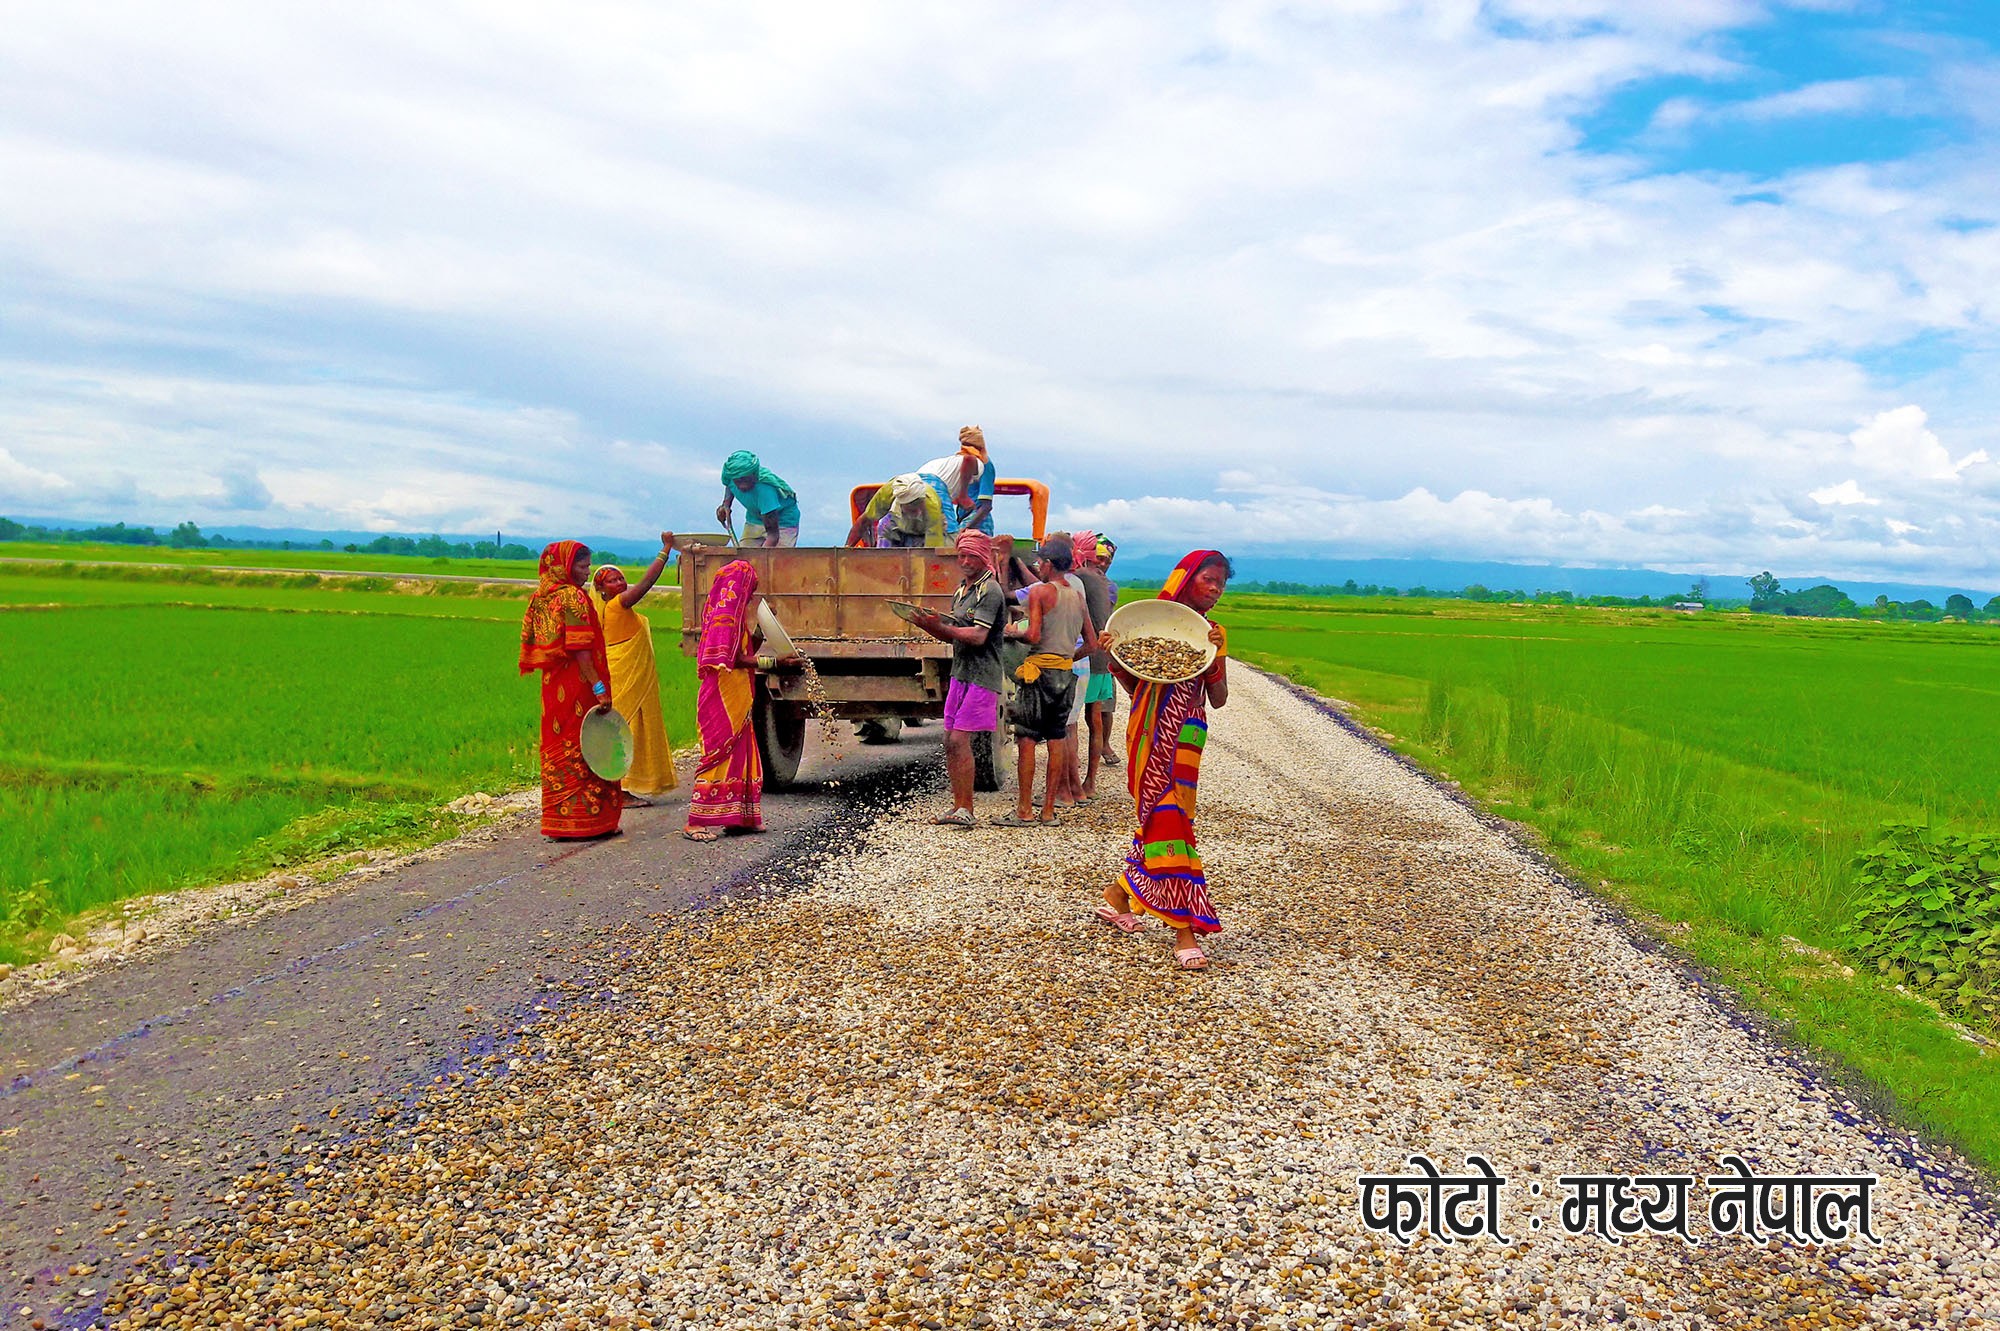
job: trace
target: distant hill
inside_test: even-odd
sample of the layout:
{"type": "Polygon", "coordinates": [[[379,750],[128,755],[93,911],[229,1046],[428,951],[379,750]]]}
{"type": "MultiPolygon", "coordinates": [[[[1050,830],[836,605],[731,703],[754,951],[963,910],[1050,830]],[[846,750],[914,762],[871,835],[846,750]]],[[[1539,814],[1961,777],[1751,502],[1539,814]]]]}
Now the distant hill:
{"type": "MultiPolygon", "coordinates": [[[[1453,593],[1475,583],[1497,591],[1518,589],[1528,593],[1568,591],[1576,596],[1671,596],[1687,593],[1700,574],[1641,568],[1598,568],[1474,561],[1384,558],[1376,559],[1310,558],[1248,554],[1233,560],[1239,580],[1337,586],[1348,580],[1404,590],[1419,586],[1453,593]]],[[[1895,602],[1923,598],[1940,605],[1952,592],[1963,592],[1982,606],[1997,589],[1955,585],[1876,582],[1833,577],[1777,574],[1787,590],[1832,582],[1858,602],[1866,603],[1883,594],[1895,602]]],[[[1119,553],[1115,571],[1127,579],[1159,580],[1174,566],[1174,556],[1119,553]]],[[[1721,600],[1748,601],[1747,579],[1759,569],[1737,574],[1708,574],[1711,597],[1721,600]]]]}
{"type": "MultiPolygon", "coordinates": [[[[1495,591],[1568,592],[1575,596],[1676,596],[1687,592],[1699,574],[1646,568],[1607,568],[1411,558],[1302,557],[1247,554],[1235,559],[1239,580],[1337,586],[1348,580],[1405,591],[1416,586],[1451,593],[1477,583],[1495,591]]],[[[312,547],[329,540],[335,547],[364,546],[382,536],[440,536],[452,544],[492,541],[496,533],[411,533],[228,526],[203,528],[204,533],[255,545],[312,547]]],[[[1982,607],[1999,588],[1866,581],[1777,572],[1782,586],[1793,591],[1831,582],[1863,605],[1884,594],[1895,602],[1923,598],[1939,605],[1954,592],[1964,592],[1982,607]]],[[[1126,549],[1118,557],[1116,570],[1124,579],[1160,580],[1169,572],[1178,556],[1126,549]]],[[[577,536],[592,548],[629,558],[652,553],[657,535],[617,537],[593,535],[577,536]]],[[[1711,596],[1716,600],[1748,601],[1751,569],[1738,574],[1708,574],[1711,596]]],[[[81,529],[99,524],[75,520],[21,516],[15,521],[52,528],[81,529]]],[[[501,533],[505,541],[538,550],[556,537],[538,533],[501,533]]],[[[173,524],[157,525],[163,535],[173,524]]]]}

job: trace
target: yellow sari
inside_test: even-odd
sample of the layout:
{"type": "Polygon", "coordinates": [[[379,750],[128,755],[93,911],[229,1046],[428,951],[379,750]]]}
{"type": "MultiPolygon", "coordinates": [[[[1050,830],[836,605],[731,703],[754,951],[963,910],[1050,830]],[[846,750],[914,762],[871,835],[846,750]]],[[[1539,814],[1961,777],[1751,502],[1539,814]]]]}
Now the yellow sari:
{"type": "Polygon", "coordinates": [[[612,704],[631,726],[634,740],[633,764],[622,783],[624,790],[646,797],[674,789],[678,783],[670,743],[664,726],[656,661],[649,620],[615,598],[607,600],[591,590],[600,610],[608,652],[612,704]]]}

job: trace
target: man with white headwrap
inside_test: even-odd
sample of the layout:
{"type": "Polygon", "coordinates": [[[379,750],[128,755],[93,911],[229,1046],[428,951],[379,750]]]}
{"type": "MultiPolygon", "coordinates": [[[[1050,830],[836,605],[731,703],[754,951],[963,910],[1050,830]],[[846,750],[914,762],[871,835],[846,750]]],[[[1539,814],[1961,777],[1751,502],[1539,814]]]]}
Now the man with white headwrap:
{"type": "Polygon", "coordinates": [[[942,548],[948,544],[947,526],[941,500],[926,479],[916,473],[905,473],[880,486],[849,530],[847,546],[908,547],[942,548]]]}

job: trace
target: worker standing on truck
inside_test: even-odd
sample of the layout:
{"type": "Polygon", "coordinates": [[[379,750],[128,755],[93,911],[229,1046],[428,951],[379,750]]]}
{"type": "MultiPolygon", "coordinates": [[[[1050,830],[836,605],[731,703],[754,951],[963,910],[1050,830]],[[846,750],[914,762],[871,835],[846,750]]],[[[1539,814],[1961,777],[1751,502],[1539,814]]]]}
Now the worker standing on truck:
{"type": "Polygon", "coordinates": [[[767,547],[792,547],[797,545],[801,518],[795,490],[782,479],[762,465],[757,454],[747,451],[736,451],[724,462],[721,476],[726,495],[716,511],[717,521],[729,525],[732,503],[741,500],[746,514],[745,540],[767,547]],[[753,536],[753,520],[757,529],[753,536]]]}
{"type": "Polygon", "coordinates": [[[850,530],[846,545],[884,548],[928,547],[941,549],[948,544],[947,525],[941,499],[924,477],[915,473],[905,473],[880,486],[850,530]]]}
{"type": "Polygon", "coordinates": [[[953,810],[932,820],[945,826],[974,827],[975,766],[972,734],[997,730],[1002,682],[1001,647],[1007,618],[1005,598],[993,574],[991,541],[983,532],[961,531],[955,540],[963,579],[952,603],[952,624],[934,612],[921,613],[910,621],[926,633],[953,646],[952,666],[944,713],[946,758],[953,799],[953,810]]]}
{"type": "Polygon", "coordinates": [[[933,485],[945,507],[949,532],[955,534],[960,528],[971,528],[992,537],[995,529],[992,511],[996,482],[996,470],[990,459],[981,427],[965,426],[959,433],[959,452],[925,463],[918,471],[933,485]]]}

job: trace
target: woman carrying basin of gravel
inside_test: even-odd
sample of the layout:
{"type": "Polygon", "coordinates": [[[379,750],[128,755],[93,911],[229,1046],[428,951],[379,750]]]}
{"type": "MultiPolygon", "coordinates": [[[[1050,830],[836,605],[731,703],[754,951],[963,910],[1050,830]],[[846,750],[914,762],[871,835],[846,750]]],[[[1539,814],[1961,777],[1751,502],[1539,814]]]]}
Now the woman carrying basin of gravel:
{"type": "MultiPolygon", "coordinates": [[[[1207,708],[1227,703],[1226,635],[1220,625],[1210,624],[1209,639],[1218,651],[1212,667],[1197,680],[1165,685],[1136,679],[1112,655],[1111,671],[1132,699],[1127,732],[1128,784],[1134,798],[1139,826],[1120,876],[1106,889],[1095,918],[1130,933],[1141,928],[1134,907],[1166,922],[1176,930],[1175,960],[1182,969],[1202,969],[1208,964],[1196,935],[1221,931],[1208,892],[1195,838],[1196,791],[1207,730],[1207,708]]],[[[1220,552],[1204,550],[1188,554],[1169,576],[1158,598],[1177,601],[1207,616],[1220,599],[1234,568],[1220,552]]]]}
{"type": "Polygon", "coordinates": [[[599,779],[585,763],[581,749],[581,724],[587,712],[612,705],[607,647],[597,612],[582,587],[590,571],[590,550],[579,541],[567,540],[551,543],[541,552],[538,589],[531,596],[524,615],[519,668],[522,674],[542,672],[542,711],[540,757],[542,785],[541,833],[553,839],[588,839],[618,833],[623,801],[620,784],[599,779]]]}

